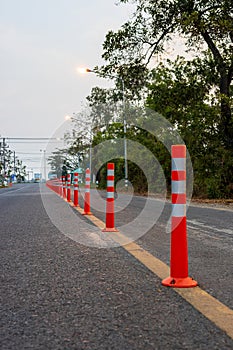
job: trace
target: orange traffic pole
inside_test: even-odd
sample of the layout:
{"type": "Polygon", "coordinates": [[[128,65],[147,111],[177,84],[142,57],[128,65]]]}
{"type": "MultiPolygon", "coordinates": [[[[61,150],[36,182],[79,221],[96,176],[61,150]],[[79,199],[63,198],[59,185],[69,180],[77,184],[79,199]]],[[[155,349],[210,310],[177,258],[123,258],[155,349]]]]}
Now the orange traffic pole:
{"type": "Polygon", "coordinates": [[[64,176],[62,176],[62,182],[63,194],[63,198],[66,199],[66,177],[64,176]]]}
{"type": "Polygon", "coordinates": [[[70,202],[71,200],[71,174],[67,174],[67,202],[70,202]]]}
{"type": "Polygon", "coordinates": [[[90,169],[88,168],[86,169],[85,178],[85,191],[84,206],[84,210],[83,215],[90,215],[92,214],[90,210],[90,169]]]}
{"type": "Polygon", "coordinates": [[[61,198],[63,195],[63,187],[62,178],[59,178],[59,186],[60,184],[59,190],[59,194],[61,198]]]}
{"type": "Polygon", "coordinates": [[[172,145],[172,206],[171,229],[171,246],[170,269],[170,276],[162,281],[162,285],[177,288],[188,288],[197,286],[197,282],[188,276],[188,256],[187,233],[186,210],[186,145],[172,145]]]}
{"type": "Polygon", "coordinates": [[[73,202],[75,207],[79,206],[78,197],[78,173],[74,173],[74,200],[73,202]]]}
{"type": "Polygon", "coordinates": [[[108,163],[107,166],[107,189],[106,208],[106,226],[103,232],[118,232],[114,225],[115,218],[114,215],[115,215],[114,210],[114,163],[108,163]]]}

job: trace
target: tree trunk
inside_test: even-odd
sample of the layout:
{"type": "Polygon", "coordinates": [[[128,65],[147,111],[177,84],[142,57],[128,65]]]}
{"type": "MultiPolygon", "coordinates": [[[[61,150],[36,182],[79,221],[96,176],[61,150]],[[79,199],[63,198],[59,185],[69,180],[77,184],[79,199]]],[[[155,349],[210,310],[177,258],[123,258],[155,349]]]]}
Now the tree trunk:
{"type": "MultiPolygon", "coordinates": [[[[228,68],[219,50],[207,31],[201,29],[200,32],[203,38],[206,42],[214,57],[220,77],[220,81],[219,85],[221,97],[221,119],[220,128],[221,136],[223,140],[226,149],[233,150],[233,125],[232,114],[230,106],[230,86],[232,78],[233,72],[233,62],[229,68],[228,68]]],[[[200,28],[200,22],[196,23],[197,28],[200,28]]]]}
{"type": "Polygon", "coordinates": [[[220,79],[220,83],[221,105],[221,130],[223,135],[222,135],[225,147],[228,149],[233,149],[233,125],[232,114],[230,104],[230,82],[228,78],[227,70],[224,66],[220,66],[222,67],[219,67],[220,79]]]}

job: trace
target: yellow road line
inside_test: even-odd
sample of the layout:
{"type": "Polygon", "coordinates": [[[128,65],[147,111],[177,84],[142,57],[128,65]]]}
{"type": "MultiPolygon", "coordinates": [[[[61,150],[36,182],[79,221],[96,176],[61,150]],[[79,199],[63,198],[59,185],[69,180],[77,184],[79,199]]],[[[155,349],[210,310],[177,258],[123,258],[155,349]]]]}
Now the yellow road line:
{"type": "MultiPolygon", "coordinates": [[[[219,328],[225,332],[229,337],[233,339],[233,310],[228,307],[210,295],[199,287],[193,288],[172,288],[176,292],[202,314],[219,328]]],[[[170,271],[170,267],[135,243],[131,241],[125,236],[119,232],[109,233],[109,235],[114,241],[118,243],[127,251],[151,271],[160,278],[163,279],[169,276],[170,271]]],[[[102,230],[105,226],[105,223],[93,215],[85,215],[89,220],[102,230]]],[[[78,206],[76,209],[81,215],[84,211],[78,206]]]]}
{"type": "Polygon", "coordinates": [[[199,287],[196,287],[191,289],[176,289],[176,292],[180,295],[207,318],[215,324],[219,328],[227,333],[227,335],[233,339],[233,310],[229,308],[215,298],[210,295],[199,287]]]}

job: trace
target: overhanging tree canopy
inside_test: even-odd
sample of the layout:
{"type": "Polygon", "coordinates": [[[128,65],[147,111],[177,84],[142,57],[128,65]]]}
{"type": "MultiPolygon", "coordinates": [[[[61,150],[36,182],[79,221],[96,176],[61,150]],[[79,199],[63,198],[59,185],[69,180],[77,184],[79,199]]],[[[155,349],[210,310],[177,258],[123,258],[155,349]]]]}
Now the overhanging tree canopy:
{"type": "Polygon", "coordinates": [[[155,2],[154,0],[120,0],[121,3],[131,2],[135,3],[136,9],[133,18],[123,25],[117,32],[109,31],[103,45],[103,57],[108,63],[102,72],[107,74],[115,72],[116,68],[123,65],[124,69],[122,73],[126,82],[126,87],[137,90],[141,86],[143,86],[143,67],[146,67],[153,55],[164,50],[165,43],[170,41],[175,34],[179,34],[186,38],[187,47],[198,50],[203,49],[203,45],[210,50],[217,74],[217,85],[221,106],[221,122],[220,135],[226,148],[233,149],[233,124],[230,100],[231,94],[230,86],[232,82],[233,74],[233,0],[159,0],[155,2]],[[131,76],[131,83],[127,84],[128,79],[127,76],[131,76]],[[132,75],[135,76],[133,80],[134,84],[132,84],[132,75]]]}

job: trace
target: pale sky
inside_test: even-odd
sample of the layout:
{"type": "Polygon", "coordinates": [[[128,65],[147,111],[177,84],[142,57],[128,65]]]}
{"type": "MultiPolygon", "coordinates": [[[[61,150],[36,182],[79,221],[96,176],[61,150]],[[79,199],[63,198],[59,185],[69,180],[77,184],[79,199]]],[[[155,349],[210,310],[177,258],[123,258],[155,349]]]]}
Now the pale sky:
{"type": "MultiPolygon", "coordinates": [[[[86,66],[90,68],[101,63],[102,44],[106,34],[111,29],[116,30],[127,20],[132,12],[132,7],[124,5],[116,5],[118,0],[0,0],[0,74],[1,78],[0,91],[0,137],[50,137],[59,126],[63,123],[65,115],[80,111],[82,104],[93,86],[106,86],[110,83],[91,74],[83,75],[78,74],[76,70],[78,66],[86,66]]],[[[11,146],[17,150],[19,146],[11,146]]]]}

